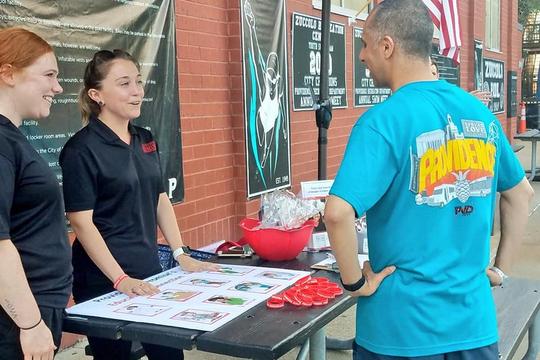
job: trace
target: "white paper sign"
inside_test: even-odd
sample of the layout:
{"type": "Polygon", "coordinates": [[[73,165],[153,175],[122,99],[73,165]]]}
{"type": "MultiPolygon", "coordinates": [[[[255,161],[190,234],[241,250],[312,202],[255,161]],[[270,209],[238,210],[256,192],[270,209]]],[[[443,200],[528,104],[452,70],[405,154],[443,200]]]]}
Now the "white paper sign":
{"type": "Polygon", "coordinates": [[[309,275],[309,272],[259,267],[222,265],[220,271],[191,273],[182,271],[177,267],[146,279],[161,290],[158,294],[150,296],[140,296],[131,298],[117,291],[109,293],[66,309],[69,314],[100,317],[114,319],[171,326],[206,331],[212,331],[235,318],[254,306],[264,301],[272,295],[281,292],[302,277],[309,275]]]}
{"type": "Polygon", "coordinates": [[[331,188],[333,184],[334,180],[318,180],[320,181],[315,181],[301,182],[301,197],[305,199],[315,199],[327,197],[331,188]]]}
{"type": "Polygon", "coordinates": [[[310,250],[317,250],[326,249],[330,248],[330,244],[329,239],[327,232],[323,231],[325,232],[316,232],[312,233],[312,235],[307,247],[310,250]]]}

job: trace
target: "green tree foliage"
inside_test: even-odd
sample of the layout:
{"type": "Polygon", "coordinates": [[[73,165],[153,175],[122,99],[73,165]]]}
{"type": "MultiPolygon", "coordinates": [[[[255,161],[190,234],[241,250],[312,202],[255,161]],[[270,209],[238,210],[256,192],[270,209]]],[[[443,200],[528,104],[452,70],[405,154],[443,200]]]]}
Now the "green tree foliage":
{"type": "Polygon", "coordinates": [[[518,0],[518,20],[524,27],[527,23],[527,18],[529,14],[533,11],[538,10],[540,10],[540,0],[518,0]]]}

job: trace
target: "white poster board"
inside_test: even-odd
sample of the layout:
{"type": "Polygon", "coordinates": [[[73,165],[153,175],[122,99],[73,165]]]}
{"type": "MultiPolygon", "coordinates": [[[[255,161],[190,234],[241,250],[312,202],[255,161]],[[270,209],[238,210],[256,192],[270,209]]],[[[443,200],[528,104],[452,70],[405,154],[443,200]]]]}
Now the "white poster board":
{"type": "Polygon", "coordinates": [[[281,292],[301,278],[310,274],[309,272],[284,269],[245,266],[223,265],[221,271],[190,273],[182,271],[177,267],[146,279],[162,291],[158,294],[150,296],[140,296],[131,298],[119,292],[115,291],[76,305],[66,310],[69,314],[100,317],[114,319],[171,326],[206,331],[214,330],[235,318],[256,305],[264,301],[272,295],[281,292]]]}

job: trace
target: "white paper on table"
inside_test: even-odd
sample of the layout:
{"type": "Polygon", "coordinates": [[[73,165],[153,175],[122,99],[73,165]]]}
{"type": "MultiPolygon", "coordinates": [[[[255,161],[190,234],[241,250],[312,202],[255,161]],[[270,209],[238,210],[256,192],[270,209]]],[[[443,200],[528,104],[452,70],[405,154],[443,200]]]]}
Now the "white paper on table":
{"type": "MultiPolygon", "coordinates": [[[[334,271],[339,271],[339,270],[332,267],[332,266],[336,261],[334,256],[330,253],[326,254],[328,255],[327,259],[321,261],[312,265],[311,267],[315,269],[318,269],[334,271]]],[[[358,254],[358,260],[360,264],[361,267],[363,267],[364,262],[369,260],[369,258],[367,254],[358,254]]]]}
{"type": "Polygon", "coordinates": [[[177,267],[145,279],[160,288],[161,293],[151,296],[140,296],[131,298],[117,291],[112,292],[71,307],[66,310],[71,315],[91,316],[130,321],[186,328],[205,331],[212,331],[237,317],[256,305],[266,300],[272,295],[282,291],[303,277],[309,275],[309,272],[284,269],[229,265],[221,265],[222,272],[203,272],[193,273],[185,272],[177,267]]]}

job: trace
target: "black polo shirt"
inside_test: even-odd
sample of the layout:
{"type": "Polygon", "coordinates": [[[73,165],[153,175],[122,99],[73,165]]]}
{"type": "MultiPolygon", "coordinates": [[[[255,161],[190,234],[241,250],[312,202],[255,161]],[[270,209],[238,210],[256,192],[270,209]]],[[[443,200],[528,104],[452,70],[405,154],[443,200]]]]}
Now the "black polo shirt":
{"type": "Polygon", "coordinates": [[[8,118],[0,116],[0,240],[10,239],[18,250],[30,288],[39,305],[57,308],[66,307],[71,291],[72,270],[71,265],[71,251],[67,237],[62,199],[57,179],[52,171],[20,131],[8,118]]]}
{"type": "MultiPolygon", "coordinates": [[[[157,146],[149,130],[129,124],[128,126],[131,136],[131,141],[129,145],[122,141],[114,132],[99,119],[93,117],[88,125],[76,133],[65,145],[60,155],[60,163],[63,174],[63,189],[66,212],[93,210],[93,222],[101,234],[114,258],[128,275],[137,278],[145,278],[161,271],[158,255],[157,240],[157,207],[159,195],[164,191],[157,146]]],[[[91,260],[77,239],[73,245],[74,291],[80,286],[98,286],[110,282],[91,260]]]]}

